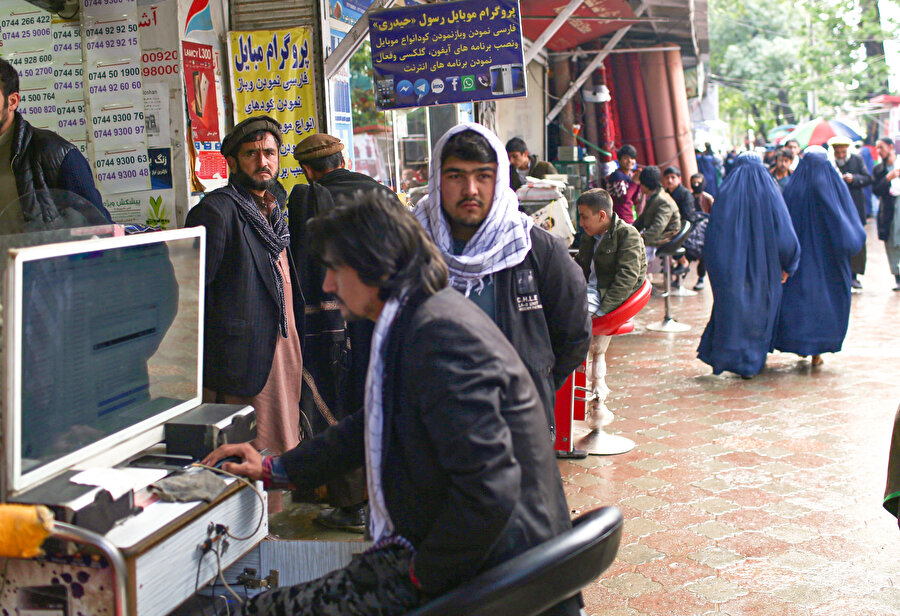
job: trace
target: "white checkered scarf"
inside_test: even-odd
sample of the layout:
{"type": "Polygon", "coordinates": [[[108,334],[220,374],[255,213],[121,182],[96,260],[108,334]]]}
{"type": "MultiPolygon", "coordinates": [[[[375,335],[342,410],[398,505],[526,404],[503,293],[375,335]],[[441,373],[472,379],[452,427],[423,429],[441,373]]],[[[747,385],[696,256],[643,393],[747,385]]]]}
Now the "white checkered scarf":
{"type": "Polygon", "coordinates": [[[534,224],[533,219],[518,210],[518,199],[509,184],[509,171],[508,156],[504,146],[495,134],[480,124],[472,123],[462,123],[448,130],[436,144],[432,156],[427,196],[421,200],[415,211],[417,218],[440,250],[449,270],[449,283],[468,297],[471,291],[480,292],[483,287],[485,278],[494,273],[517,265],[523,261],[531,249],[531,228],[534,224]],[[450,137],[465,130],[473,130],[486,138],[497,155],[496,183],[493,201],[489,213],[460,255],[453,254],[450,225],[441,207],[440,186],[441,169],[440,164],[442,150],[450,137]]]}

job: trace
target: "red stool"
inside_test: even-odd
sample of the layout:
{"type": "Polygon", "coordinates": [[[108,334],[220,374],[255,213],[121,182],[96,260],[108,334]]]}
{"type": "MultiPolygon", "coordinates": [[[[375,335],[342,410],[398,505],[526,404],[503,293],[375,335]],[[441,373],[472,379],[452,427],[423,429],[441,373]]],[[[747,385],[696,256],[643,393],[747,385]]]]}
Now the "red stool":
{"type": "Polygon", "coordinates": [[[589,354],[591,383],[587,383],[587,360],[571,375],[557,392],[555,406],[556,439],[554,447],[558,452],[576,457],[583,452],[604,455],[613,455],[630,451],[635,445],[630,439],[605,433],[602,428],[613,420],[614,416],[604,404],[610,390],[605,383],[606,366],[605,354],[612,336],[629,333],[634,330],[633,317],[639,313],[648,302],[651,294],[651,282],[646,278],[641,287],[621,305],[610,313],[592,319],[592,340],[589,354]]]}

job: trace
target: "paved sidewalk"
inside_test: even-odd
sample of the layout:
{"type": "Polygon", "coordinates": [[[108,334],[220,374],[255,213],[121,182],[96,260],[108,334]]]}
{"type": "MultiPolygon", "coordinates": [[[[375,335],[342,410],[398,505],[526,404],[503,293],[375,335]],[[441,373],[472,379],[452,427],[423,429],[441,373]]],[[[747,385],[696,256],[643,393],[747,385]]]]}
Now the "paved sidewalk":
{"type": "Polygon", "coordinates": [[[713,301],[709,288],[694,298],[672,298],[674,317],[693,328],[684,334],[661,334],[645,330],[646,325],[663,317],[662,299],[654,297],[637,320],[637,333],[612,339],[608,355],[609,407],[618,417],[609,430],[636,440],[637,448],[626,455],[560,462],[572,514],[602,505],[618,505],[627,520],[617,562],[584,593],[589,616],[691,615],[719,614],[765,616],[883,616],[900,613],[900,528],[881,506],[893,417],[900,401],[900,293],[893,292],[882,245],[869,224],[869,260],[864,292],[854,296],[849,333],[842,353],[824,356],[824,365],[812,369],[808,360],[781,353],[772,354],[765,370],[751,381],[727,373],[714,377],[709,367],[696,359],[696,349],[713,301]]]}

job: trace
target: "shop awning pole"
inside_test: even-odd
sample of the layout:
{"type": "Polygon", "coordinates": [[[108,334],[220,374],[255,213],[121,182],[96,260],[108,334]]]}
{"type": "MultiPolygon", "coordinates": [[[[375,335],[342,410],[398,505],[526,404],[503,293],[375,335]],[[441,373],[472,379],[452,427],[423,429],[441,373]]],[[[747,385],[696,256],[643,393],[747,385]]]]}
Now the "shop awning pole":
{"type": "Polygon", "coordinates": [[[573,13],[583,4],[584,0],[571,0],[568,4],[547,27],[531,45],[525,52],[523,65],[526,66],[541,52],[552,37],[562,26],[573,13]]]}
{"type": "MultiPolygon", "coordinates": [[[[615,32],[611,38],[586,68],[572,84],[549,113],[546,118],[545,125],[549,125],[587,80],[607,56],[612,49],[615,48],[631,27],[631,24],[615,32]]],[[[646,1],[642,1],[640,5],[635,11],[635,16],[639,17],[643,13],[646,8],[646,1]]]]}
{"type": "Polygon", "coordinates": [[[369,30],[368,16],[371,12],[390,7],[395,0],[374,0],[371,4],[333,51],[329,54],[324,63],[324,76],[326,81],[332,78],[364,42],[369,30]]]}

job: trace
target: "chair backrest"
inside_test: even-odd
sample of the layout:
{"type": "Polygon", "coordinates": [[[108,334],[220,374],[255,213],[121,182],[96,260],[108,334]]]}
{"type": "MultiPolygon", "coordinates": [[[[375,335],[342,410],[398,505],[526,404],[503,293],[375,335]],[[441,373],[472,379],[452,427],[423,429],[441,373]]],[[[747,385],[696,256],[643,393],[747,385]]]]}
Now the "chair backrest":
{"type": "Polygon", "coordinates": [[[690,233],[693,224],[688,220],[684,220],[681,230],[669,241],[661,246],[657,247],[656,252],[656,256],[671,256],[684,242],[690,233]]]}
{"type": "Polygon", "coordinates": [[[479,575],[470,581],[413,612],[407,616],[534,616],[573,596],[595,579],[613,562],[621,539],[623,520],[621,512],[615,507],[603,507],[584,514],[573,521],[573,528],[479,575]]]}

